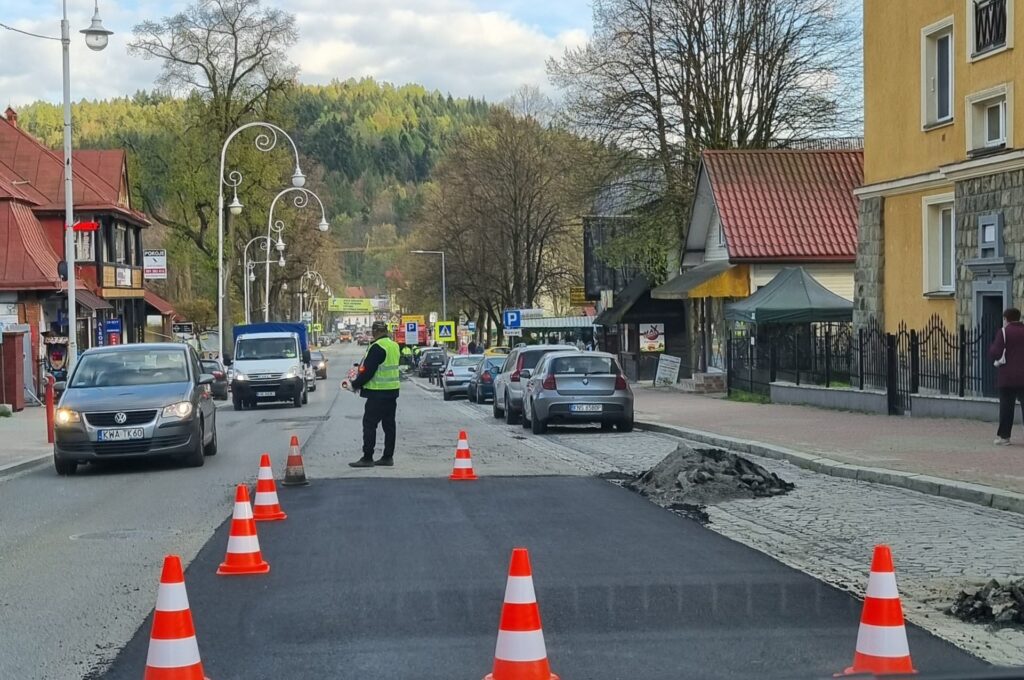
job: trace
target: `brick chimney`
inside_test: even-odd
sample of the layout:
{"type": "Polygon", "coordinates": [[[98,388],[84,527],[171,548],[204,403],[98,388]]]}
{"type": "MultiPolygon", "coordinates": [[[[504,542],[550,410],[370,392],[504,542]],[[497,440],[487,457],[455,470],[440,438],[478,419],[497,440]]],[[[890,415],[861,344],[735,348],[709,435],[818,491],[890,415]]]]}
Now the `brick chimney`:
{"type": "Polygon", "coordinates": [[[16,111],[10,106],[8,106],[4,113],[6,119],[9,123],[15,127],[18,127],[18,115],[16,111]]]}

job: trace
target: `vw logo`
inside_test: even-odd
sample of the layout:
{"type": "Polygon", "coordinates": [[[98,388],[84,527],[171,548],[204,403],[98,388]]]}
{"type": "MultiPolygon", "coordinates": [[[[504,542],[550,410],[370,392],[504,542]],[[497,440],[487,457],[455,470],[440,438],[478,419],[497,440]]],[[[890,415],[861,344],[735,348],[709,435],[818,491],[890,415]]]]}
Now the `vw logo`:
{"type": "Polygon", "coordinates": [[[589,379],[587,378],[583,378],[582,383],[585,385],[589,385],[589,379]]]}
{"type": "Polygon", "coordinates": [[[120,424],[124,424],[127,420],[127,414],[123,412],[119,412],[114,415],[114,419],[115,423],[120,424]]]}

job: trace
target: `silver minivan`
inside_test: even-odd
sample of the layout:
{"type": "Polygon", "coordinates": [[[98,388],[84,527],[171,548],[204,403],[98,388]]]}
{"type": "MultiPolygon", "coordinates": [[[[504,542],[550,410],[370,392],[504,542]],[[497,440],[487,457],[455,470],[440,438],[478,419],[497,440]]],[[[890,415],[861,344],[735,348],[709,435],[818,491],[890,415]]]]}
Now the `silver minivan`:
{"type": "Polygon", "coordinates": [[[551,352],[577,351],[576,347],[569,345],[535,345],[515,347],[507,357],[499,373],[494,380],[495,395],[493,400],[492,413],[495,418],[504,417],[508,424],[517,424],[522,414],[523,400],[523,384],[521,380],[521,372],[525,369],[533,370],[542,357],[551,352]]]}

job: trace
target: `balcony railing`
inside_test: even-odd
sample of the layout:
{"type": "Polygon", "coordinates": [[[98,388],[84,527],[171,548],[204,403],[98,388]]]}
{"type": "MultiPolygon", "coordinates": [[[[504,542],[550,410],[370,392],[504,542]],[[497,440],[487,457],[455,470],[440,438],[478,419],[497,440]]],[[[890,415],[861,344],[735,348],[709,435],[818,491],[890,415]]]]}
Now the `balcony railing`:
{"type": "Polygon", "coordinates": [[[975,32],[974,53],[980,54],[1000,48],[1006,44],[1007,22],[1006,0],[974,0],[974,28],[975,32]]]}

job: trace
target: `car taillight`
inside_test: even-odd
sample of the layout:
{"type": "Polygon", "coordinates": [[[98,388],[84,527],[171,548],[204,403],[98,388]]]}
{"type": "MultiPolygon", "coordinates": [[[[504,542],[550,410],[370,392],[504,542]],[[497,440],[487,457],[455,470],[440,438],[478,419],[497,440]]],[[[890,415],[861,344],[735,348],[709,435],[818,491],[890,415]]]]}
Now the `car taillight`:
{"type": "Polygon", "coordinates": [[[490,373],[486,372],[481,375],[481,381],[485,383],[491,383],[492,381],[492,377],[490,373]]]}
{"type": "Polygon", "coordinates": [[[542,383],[542,387],[546,390],[557,390],[557,386],[555,376],[552,374],[548,374],[545,378],[542,383]]]}
{"type": "Polygon", "coordinates": [[[447,377],[454,377],[454,373],[453,370],[448,370],[446,374],[447,377]]]}
{"type": "Polygon", "coordinates": [[[615,385],[615,390],[627,390],[628,386],[627,382],[623,376],[620,374],[616,376],[615,385]]]}
{"type": "Polygon", "coordinates": [[[511,382],[520,382],[521,377],[520,373],[523,367],[524,362],[524,358],[521,354],[517,360],[516,365],[514,371],[510,374],[510,378],[509,378],[511,382]]]}

